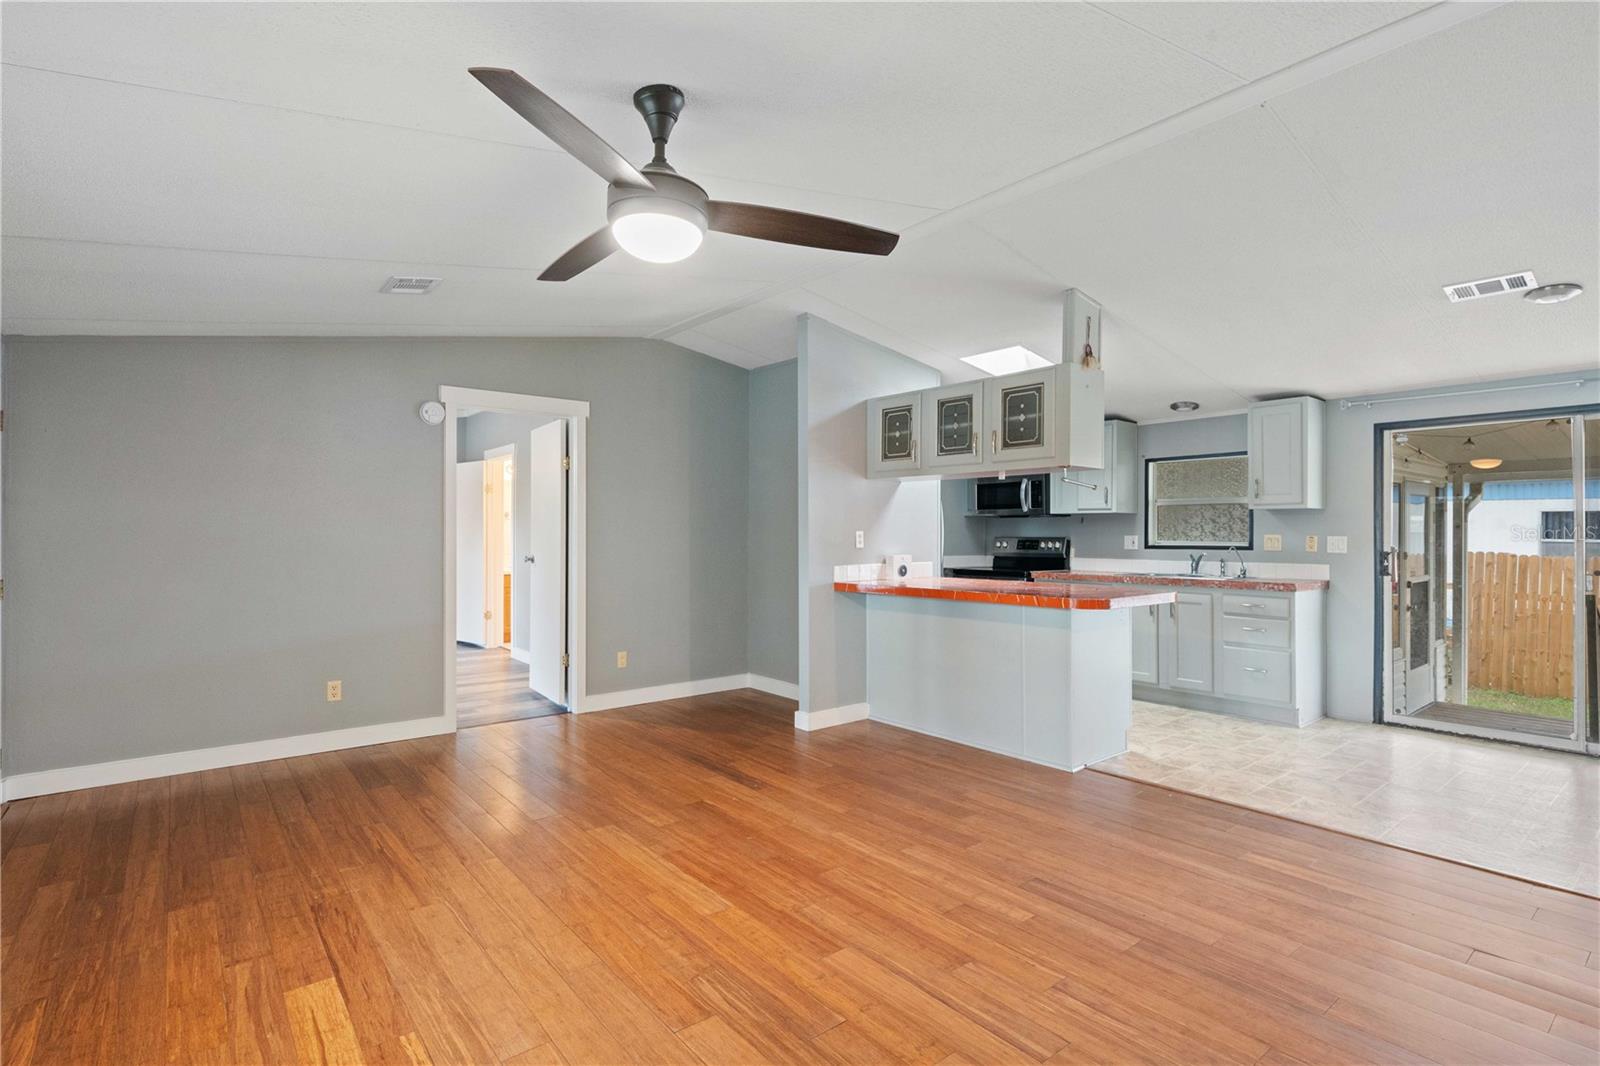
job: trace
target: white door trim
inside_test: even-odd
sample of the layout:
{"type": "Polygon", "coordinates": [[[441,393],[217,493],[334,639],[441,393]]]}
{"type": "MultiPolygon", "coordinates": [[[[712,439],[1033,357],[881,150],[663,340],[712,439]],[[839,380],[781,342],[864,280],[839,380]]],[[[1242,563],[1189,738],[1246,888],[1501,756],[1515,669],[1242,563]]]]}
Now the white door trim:
{"type": "Polygon", "coordinates": [[[444,501],[443,581],[444,635],[442,654],[444,668],[443,705],[450,732],[456,728],[455,644],[455,476],[458,423],[462,407],[513,413],[561,417],[568,421],[571,465],[568,504],[568,581],[569,711],[578,713],[590,710],[585,669],[587,586],[586,535],[586,435],[590,404],[586,401],[445,385],[439,388],[439,398],[446,408],[443,438],[444,501]]]}

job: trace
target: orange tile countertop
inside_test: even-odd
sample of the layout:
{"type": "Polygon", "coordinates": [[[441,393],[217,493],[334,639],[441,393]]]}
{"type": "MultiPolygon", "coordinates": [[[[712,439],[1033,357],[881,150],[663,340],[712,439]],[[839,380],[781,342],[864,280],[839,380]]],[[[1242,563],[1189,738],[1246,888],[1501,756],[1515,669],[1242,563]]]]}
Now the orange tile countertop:
{"type": "Polygon", "coordinates": [[[1324,579],[1265,578],[1226,578],[1211,576],[1194,576],[1183,574],[1141,574],[1114,572],[1073,571],[1035,571],[1034,576],[1036,582],[1065,583],[1075,586],[1086,583],[1094,585],[1117,584],[1195,588],[1210,588],[1235,591],[1282,592],[1298,592],[1324,590],[1329,587],[1329,581],[1324,579]]]}
{"type": "Polygon", "coordinates": [[[1143,589],[1124,592],[1117,587],[1104,584],[1085,584],[1056,581],[1045,583],[968,578],[929,577],[892,580],[834,582],[836,592],[987,603],[1067,610],[1103,610],[1138,607],[1173,602],[1177,594],[1143,589]]]}

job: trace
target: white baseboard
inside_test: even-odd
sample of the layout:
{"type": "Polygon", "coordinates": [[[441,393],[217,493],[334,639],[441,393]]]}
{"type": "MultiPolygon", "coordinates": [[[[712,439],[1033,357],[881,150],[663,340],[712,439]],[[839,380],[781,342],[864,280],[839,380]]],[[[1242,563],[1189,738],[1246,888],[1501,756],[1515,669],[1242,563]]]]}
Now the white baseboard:
{"type": "Polygon", "coordinates": [[[747,687],[773,695],[793,700],[799,700],[799,689],[798,684],[751,673],[748,677],[747,687]]]}
{"type": "Polygon", "coordinates": [[[863,720],[869,718],[869,706],[866,702],[811,711],[796,711],[794,717],[795,728],[805,731],[814,731],[846,723],[863,720]]]}
{"type": "Polygon", "coordinates": [[[12,775],[3,780],[3,799],[11,800],[272,760],[449,733],[455,727],[445,716],[438,716],[292,736],[259,741],[12,775]]]}
{"type": "Polygon", "coordinates": [[[734,675],[588,695],[582,706],[582,713],[593,712],[747,688],[751,688],[790,699],[798,699],[798,686],[759,675],[739,674],[734,675]]]}
{"type": "Polygon", "coordinates": [[[518,648],[514,646],[508,646],[510,657],[515,661],[526,664],[531,661],[531,653],[526,649],[518,648]]]}

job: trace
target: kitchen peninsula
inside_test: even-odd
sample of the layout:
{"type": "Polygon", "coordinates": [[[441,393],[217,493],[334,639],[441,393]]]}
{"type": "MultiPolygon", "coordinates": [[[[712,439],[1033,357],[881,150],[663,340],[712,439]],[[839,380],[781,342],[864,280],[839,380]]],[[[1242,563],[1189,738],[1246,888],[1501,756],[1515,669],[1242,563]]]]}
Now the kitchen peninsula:
{"type": "Polygon", "coordinates": [[[1132,642],[1130,611],[1173,603],[1173,591],[1058,582],[1043,583],[929,577],[895,580],[835,581],[835,592],[864,597],[866,609],[867,691],[871,719],[1041,764],[1073,770],[1126,751],[1131,714],[1132,642]]]}

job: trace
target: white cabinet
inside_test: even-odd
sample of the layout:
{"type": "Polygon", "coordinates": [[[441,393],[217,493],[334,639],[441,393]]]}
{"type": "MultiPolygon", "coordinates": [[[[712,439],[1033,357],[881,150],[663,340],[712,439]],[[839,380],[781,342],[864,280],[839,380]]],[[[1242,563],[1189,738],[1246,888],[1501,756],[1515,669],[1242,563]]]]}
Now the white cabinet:
{"type": "Polygon", "coordinates": [[[921,473],[922,393],[914,392],[868,400],[868,445],[867,476],[905,476],[921,473]]]}
{"type": "Polygon", "coordinates": [[[1104,372],[1070,364],[964,384],[868,400],[868,477],[968,477],[1104,466],[1104,372]]]}
{"type": "Polygon", "coordinates": [[[982,469],[986,444],[984,440],[985,414],[985,382],[977,381],[927,391],[921,394],[923,420],[929,438],[923,461],[924,470],[930,472],[953,472],[982,469]]]}
{"type": "Polygon", "coordinates": [[[985,382],[986,419],[989,437],[989,454],[994,462],[1017,464],[1046,461],[1055,454],[1056,406],[1056,368],[1049,369],[995,378],[985,382]]]}
{"type": "Polygon", "coordinates": [[[1158,615],[1166,610],[1165,605],[1152,604],[1145,608],[1130,608],[1133,637],[1132,662],[1132,675],[1134,682],[1152,685],[1159,684],[1158,615]]]}
{"type": "Polygon", "coordinates": [[[1158,614],[1158,627],[1160,662],[1160,685],[1170,689],[1199,692],[1211,692],[1213,688],[1215,642],[1213,638],[1213,598],[1210,592],[1192,593],[1179,591],[1175,602],[1168,604],[1164,614],[1158,614]]]}
{"type": "Polygon", "coordinates": [[[1316,509],[1323,507],[1324,427],[1324,401],[1311,397],[1294,397],[1254,404],[1248,410],[1249,506],[1261,509],[1316,509]]]}
{"type": "Polygon", "coordinates": [[[1064,512],[1077,514],[1100,513],[1131,514],[1138,512],[1137,425],[1123,420],[1105,420],[1103,432],[1103,469],[1072,471],[1065,475],[1071,480],[1065,483],[1068,491],[1076,490],[1076,499],[1064,512]]]}

